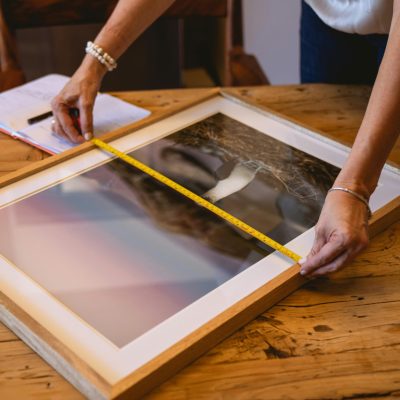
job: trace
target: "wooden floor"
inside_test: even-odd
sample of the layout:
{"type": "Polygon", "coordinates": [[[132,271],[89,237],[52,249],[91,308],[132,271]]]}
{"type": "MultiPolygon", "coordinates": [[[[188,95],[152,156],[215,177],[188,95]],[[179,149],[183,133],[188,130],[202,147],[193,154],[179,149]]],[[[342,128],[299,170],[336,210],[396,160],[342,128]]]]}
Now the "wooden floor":
{"type": "MultiPolygon", "coordinates": [[[[149,395],[149,399],[353,399],[400,398],[400,223],[396,223],[374,239],[368,249],[343,271],[329,279],[311,281],[236,333],[149,395]]],[[[240,90],[241,95],[337,137],[341,141],[351,143],[362,118],[369,92],[367,88],[315,85],[307,86],[272,87],[240,90]]],[[[80,399],[81,395],[7,329],[0,325],[0,399],[80,399]]],[[[43,157],[42,153],[10,139],[0,136],[0,171],[5,173],[43,157]]],[[[195,92],[188,90],[176,92],[157,92],[125,93],[120,96],[156,111],[183,101],[188,97],[195,96],[195,92]]],[[[391,161],[400,165],[400,142],[391,155],[391,161]]]]}

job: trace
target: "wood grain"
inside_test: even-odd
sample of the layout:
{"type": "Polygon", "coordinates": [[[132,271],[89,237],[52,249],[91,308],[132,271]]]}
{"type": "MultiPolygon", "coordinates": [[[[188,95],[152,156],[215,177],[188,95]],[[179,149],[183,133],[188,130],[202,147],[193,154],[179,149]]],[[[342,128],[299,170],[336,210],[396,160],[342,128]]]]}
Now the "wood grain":
{"type": "Polygon", "coordinates": [[[80,399],[84,397],[57,373],[53,369],[7,328],[2,324],[0,324],[0,398],[5,400],[22,398],[27,399],[80,399]]]}
{"type": "MultiPolygon", "coordinates": [[[[150,399],[236,399],[263,398],[314,399],[321,398],[340,399],[393,398],[400,395],[400,299],[398,292],[400,281],[400,224],[397,223],[376,237],[367,250],[345,269],[329,280],[312,281],[233,335],[151,394],[150,399]]],[[[267,107],[284,113],[286,101],[288,115],[316,128],[342,137],[350,143],[356,132],[368,99],[368,88],[311,85],[303,87],[271,87],[263,89],[247,89],[247,95],[267,107]],[[321,109],[325,115],[320,117],[321,109]]],[[[82,396],[3,326],[0,330],[0,398],[80,399],[82,396]]],[[[180,99],[180,92],[121,93],[122,98],[161,108],[167,107],[180,99]]],[[[0,155],[5,162],[4,167],[11,170],[14,162],[5,155],[0,141],[0,155]]],[[[22,156],[16,152],[19,162],[32,163],[28,153],[22,156]]],[[[392,160],[399,163],[400,157],[392,153],[392,160]]]]}
{"type": "Polygon", "coordinates": [[[92,399],[97,399],[101,400],[110,398],[109,394],[111,390],[110,385],[80,358],[79,356],[72,352],[46,329],[2,293],[0,291],[0,315],[1,321],[45,360],[50,362],[55,369],[62,372],[63,376],[83,393],[92,399]]]}

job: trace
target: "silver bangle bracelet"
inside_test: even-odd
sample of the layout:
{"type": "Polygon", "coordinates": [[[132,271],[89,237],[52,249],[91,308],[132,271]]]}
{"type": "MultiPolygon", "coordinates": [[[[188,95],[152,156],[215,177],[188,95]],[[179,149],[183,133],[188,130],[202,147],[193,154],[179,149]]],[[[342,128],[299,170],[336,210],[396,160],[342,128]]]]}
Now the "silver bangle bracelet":
{"type": "Polygon", "coordinates": [[[363,203],[364,203],[367,208],[368,216],[368,218],[371,218],[372,214],[369,204],[368,199],[356,192],[350,189],[343,187],[333,187],[327,191],[329,192],[327,193],[334,191],[342,191],[350,194],[359,200],[363,203]]]}

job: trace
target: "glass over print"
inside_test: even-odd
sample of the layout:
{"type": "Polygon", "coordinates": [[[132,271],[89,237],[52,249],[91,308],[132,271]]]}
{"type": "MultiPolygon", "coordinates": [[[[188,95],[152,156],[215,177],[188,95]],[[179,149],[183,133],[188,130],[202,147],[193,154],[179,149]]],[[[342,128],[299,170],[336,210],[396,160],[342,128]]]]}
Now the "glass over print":
{"type": "MultiPolygon", "coordinates": [[[[269,248],[187,199],[119,160],[115,160],[6,207],[0,210],[0,253],[118,347],[123,346],[258,261],[271,252],[269,248]]],[[[316,223],[326,193],[338,172],[337,168],[253,129],[223,114],[219,113],[184,129],[132,152],[131,155],[217,205],[283,244],[289,241],[316,223]]]]}

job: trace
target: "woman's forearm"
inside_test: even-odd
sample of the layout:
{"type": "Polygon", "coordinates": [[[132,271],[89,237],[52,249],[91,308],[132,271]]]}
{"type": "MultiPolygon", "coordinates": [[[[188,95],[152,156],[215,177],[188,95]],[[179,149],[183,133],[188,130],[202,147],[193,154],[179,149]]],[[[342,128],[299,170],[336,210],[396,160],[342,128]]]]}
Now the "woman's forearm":
{"type": "Polygon", "coordinates": [[[146,29],[175,1],[173,0],[119,0],[118,4],[107,22],[94,41],[102,47],[115,58],[120,57],[124,52],[140,35],[146,29]]]}
{"type": "MultiPolygon", "coordinates": [[[[95,39],[95,43],[101,47],[114,58],[118,59],[126,50],[141,34],[147,28],[175,1],[173,0],[119,0],[115,9],[105,25],[95,39]]],[[[106,70],[103,65],[99,65],[98,61],[89,55],[84,58],[81,68],[100,75],[105,74],[106,70]]]]}
{"type": "Polygon", "coordinates": [[[336,184],[346,185],[368,197],[370,196],[376,187],[382,169],[399,135],[400,129],[400,11],[400,0],[395,0],[393,16],[391,29],[385,54],[373,89],[365,115],[349,157],[344,167],[336,180],[336,184]]]}

